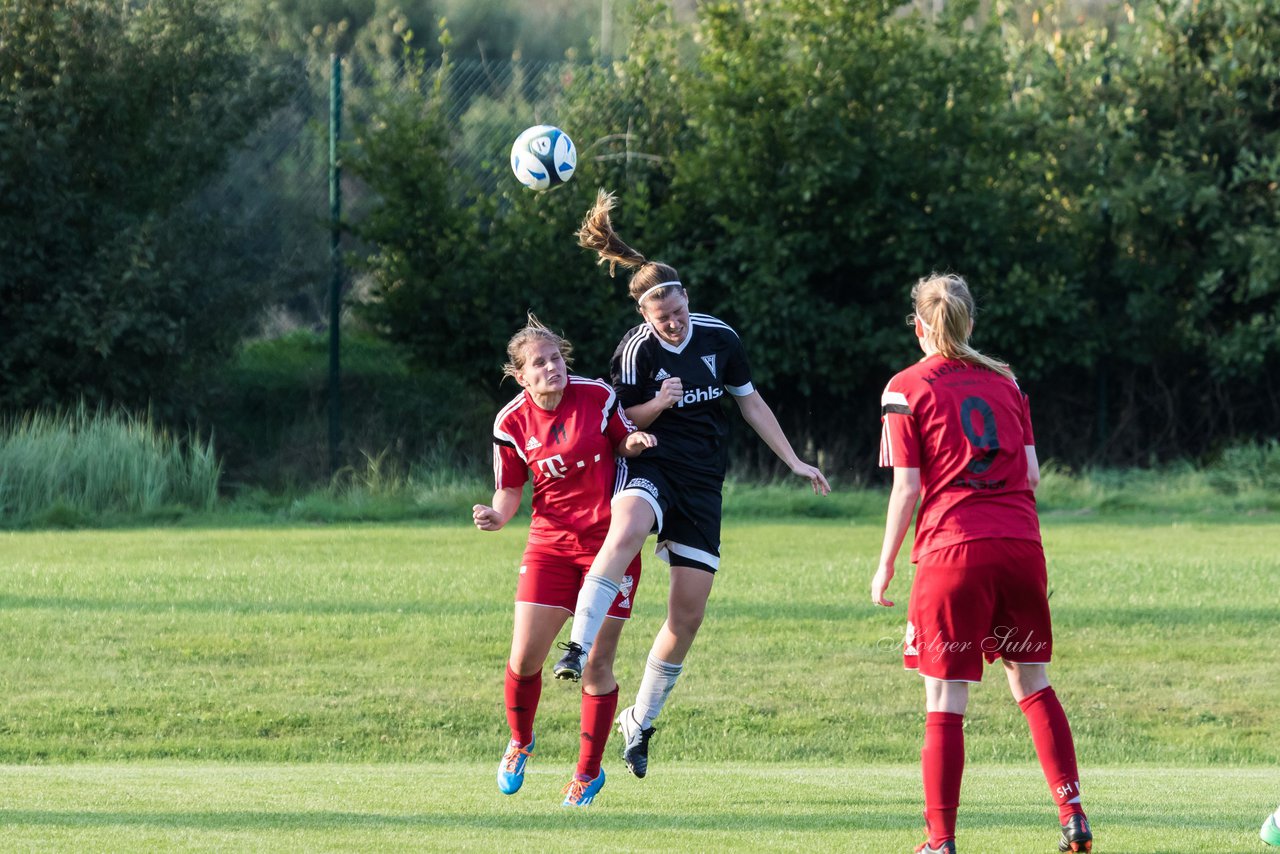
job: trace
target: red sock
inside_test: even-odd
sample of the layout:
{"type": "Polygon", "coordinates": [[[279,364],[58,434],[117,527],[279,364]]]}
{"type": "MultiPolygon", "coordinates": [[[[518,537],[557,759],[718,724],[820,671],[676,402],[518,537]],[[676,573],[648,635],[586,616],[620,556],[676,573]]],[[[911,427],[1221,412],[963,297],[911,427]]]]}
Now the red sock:
{"type": "Polygon", "coordinates": [[[1059,809],[1060,822],[1064,823],[1075,813],[1084,813],[1078,800],[1080,793],[1076,755],[1071,730],[1065,713],[1052,687],[1047,687],[1022,699],[1019,704],[1027,719],[1038,758],[1053,798],[1059,809]]]}
{"type": "Polygon", "coordinates": [[[943,712],[928,712],[926,718],[924,743],[921,754],[925,801],[925,819],[930,845],[936,847],[946,841],[954,839],[961,784],[965,758],[963,726],[963,715],[943,712]]]}
{"type": "Polygon", "coordinates": [[[526,747],[533,739],[533,723],[540,697],[542,686],[542,671],[526,676],[520,676],[513,671],[508,661],[506,672],[504,691],[507,720],[512,733],[511,737],[526,747]]]}
{"type": "Polygon", "coordinates": [[[591,780],[599,775],[602,758],[612,725],[618,702],[618,688],[615,684],[613,691],[603,695],[592,695],[583,690],[582,695],[580,740],[580,754],[576,771],[580,778],[591,780]]]}

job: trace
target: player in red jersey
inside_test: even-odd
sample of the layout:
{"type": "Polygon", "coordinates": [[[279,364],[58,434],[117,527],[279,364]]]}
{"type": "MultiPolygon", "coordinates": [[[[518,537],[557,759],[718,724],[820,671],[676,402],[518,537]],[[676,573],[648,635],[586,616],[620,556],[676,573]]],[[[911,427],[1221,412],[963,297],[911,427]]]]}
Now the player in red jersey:
{"type": "Polygon", "coordinates": [[[885,596],[918,497],[920,501],[911,560],[918,565],[909,605],[904,657],[909,668],[918,669],[925,681],[927,714],[922,758],[927,838],[916,852],[955,854],[955,825],[964,760],[963,719],[971,683],[981,681],[984,661],[1002,660],[1011,690],[1028,721],[1036,752],[1060,814],[1062,853],[1091,851],[1092,835],[1081,805],[1075,749],[1067,719],[1045,673],[1053,649],[1045,564],[1034,497],[1039,471],[1028,404],[1008,366],[973,349],[968,342],[973,326],[974,302],[962,277],[936,274],[919,281],[912,290],[915,334],[926,357],[890,379],[882,398],[881,466],[894,468],[881,558],[870,588],[874,604],[892,606],[885,596]]]}
{"type": "Polygon", "coordinates": [[[635,269],[627,289],[644,321],[624,335],[611,362],[612,383],[629,418],[658,437],[657,448],[626,464],[613,504],[612,525],[579,595],[567,654],[553,667],[556,677],[578,679],[584,654],[592,654],[605,609],[614,596],[624,568],[638,554],[650,532],[658,533],[657,555],[671,565],[667,617],[653,643],[634,703],[619,715],[624,761],[635,777],[646,775],[653,725],[682,671],[685,659],[699,630],[720,559],[722,486],[726,471],[728,420],[722,398],[731,396],[747,422],[794,474],[808,481],[815,493],[826,495],[830,486],[820,470],[798,458],[768,404],[754,387],[744,348],[733,328],[713,316],[689,313],[688,295],[673,267],[649,260],[620,240],[610,224],[613,196],[602,191],[578,233],[580,246],[596,251],[602,261],[635,269]]]}
{"type": "MultiPolygon", "coordinates": [[[[533,723],[541,691],[541,669],[557,634],[572,613],[582,581],[608,530],[616,468],[614,455],[633,456],[657,443],[651,434],[636,431],[619,407],[613,389],[606,383],[568,374],[571,344],[529,315],[528,324],[510,339],[505,374],[514,378],[524,390],[500,411],[494,423],[495,491],[491,505],[474,505],[473,522],[482,531],[499,531],[518,510],[526,481],[533,478],[532,519],[517,586],[512,647],[506,671],[504,692],[511,737],[497,771],[499,789],[513,795],[523,784],[525,765],[535,746],[533,723]]],[[[623,622],[628,619],[640,572],[640,560],[629,563],[621,590],[612,604],[598,645],[588,660],[583,679],[580,754],[575,776],[565,788],[564,806],[589,806],[606,780],[600,762],[617,706],[618,690],[612,667],[623,622]]]]}

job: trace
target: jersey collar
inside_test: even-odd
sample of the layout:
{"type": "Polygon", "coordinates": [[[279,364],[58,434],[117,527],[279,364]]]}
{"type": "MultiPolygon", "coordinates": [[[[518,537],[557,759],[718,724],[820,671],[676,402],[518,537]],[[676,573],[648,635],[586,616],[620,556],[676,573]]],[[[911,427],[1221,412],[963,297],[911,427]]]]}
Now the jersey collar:
{"type": "Polygon", "coordinates": [[[693,324],[691,319],[685,337],[679,345],[671,345],[659,334],[657,329],[652,324],[648,324],[656,340],[662,348],[674,354],[681,354],[686,349],[692,338],[693,332],[693,324]]]}

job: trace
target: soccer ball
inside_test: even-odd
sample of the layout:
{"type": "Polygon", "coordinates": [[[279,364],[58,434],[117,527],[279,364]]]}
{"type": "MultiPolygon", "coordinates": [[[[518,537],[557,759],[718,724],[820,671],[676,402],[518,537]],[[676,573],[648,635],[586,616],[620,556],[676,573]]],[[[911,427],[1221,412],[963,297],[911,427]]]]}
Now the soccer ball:
{"type": "Polygon", "coordinates": [[[527,187],[536,190],[544,190],[568,181],[572,176],[576,167],[577,153],[571,138],[556,126],[538,125],[527,129],[518,136],[511,149],[511,168],[518,180],[527,187]]]}

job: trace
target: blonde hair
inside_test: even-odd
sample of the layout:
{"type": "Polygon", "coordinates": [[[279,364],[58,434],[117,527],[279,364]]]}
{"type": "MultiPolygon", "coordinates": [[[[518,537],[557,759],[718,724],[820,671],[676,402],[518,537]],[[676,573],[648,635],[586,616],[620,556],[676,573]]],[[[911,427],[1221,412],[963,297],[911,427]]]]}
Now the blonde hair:
{"type": "Polygon", "coordinates": [[[524,369],[525,361],[524,348],[530,344],[541,341],[547,341],[555,344],[567,366],[572,363],[572,345],[567,339],[551,330],[538,320],[530,310],[527,314],[527,324],[513,335],[507,345],[508,362],[503,366],[503,375],[515,379],[518,372],[524,369]]]}
{"type": "Polygon", "coordinates": [[[920,320],[924,329],[926,342],[940,354],[947,358],[960,360],[985,367],[1011,379],[1015,378],[1010,366],[973,348],[968,342],[976,310],[975,302],[966,281],[960,275],[931,273],[917,281],[911,292],[915,311],[912,320],[920,320]]]}
{"type": "Polygon", "coordinates": [[[608,262],[610,277],[615,275],[617,265],[635,269],[629,281],[629,296],[639,304],[642,298],[652,297],[660,300],[671,294],[673,288],[684,290],[675,267],[650,260],[621,240],[613,229],[610,214],[617,201],[613,194],[600,188],[595,203],[586,215],[576,235],[580,246],[598,253],[598,265],[608,262]]]}

